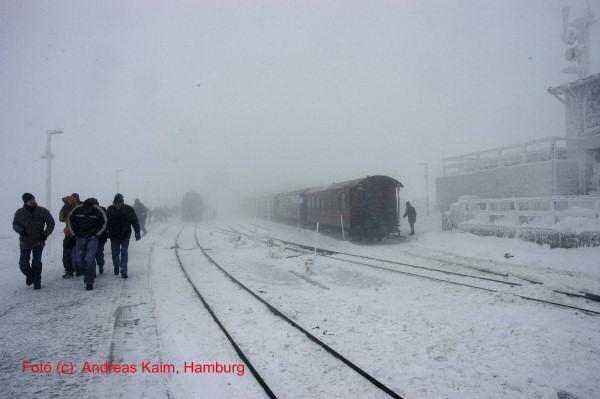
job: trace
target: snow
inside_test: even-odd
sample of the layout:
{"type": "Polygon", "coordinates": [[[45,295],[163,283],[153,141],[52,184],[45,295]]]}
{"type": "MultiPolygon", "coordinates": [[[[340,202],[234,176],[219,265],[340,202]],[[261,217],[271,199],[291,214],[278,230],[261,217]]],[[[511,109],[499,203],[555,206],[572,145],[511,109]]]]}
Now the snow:
{"type": "MultiPolygon", "coordinates": [[[[155,246],[152,264],[151,287],[157,309],[161,350],[166,361],[179,364],[186,362],[219,362],[223,364],[241,363],[234,350],[200,302],[177,264],[173,249],[180,226],[170,226],[166,232],[165,237],[155,246]]],[[[263,397],[262,390],[247,371],[243,377],[236,375],[200,376],[192,374],[181,374],[169,377],[169,393],[175,398],[196,397],[263,397]]],[[[188,236],[184,236],[185,241],[180,243],[182,252],[194,247],[188,236]]]]}
{"type": "MultiPolygon", "coordinates": [[[[423,218],[417,225],[417,235],[404,237],[401,243],[389,242],[361,245],[341,241],[336,238],[323,235],[319,235],[319,243],[321,247],[382,258],[397,260],[432,266],[455,264],[463,264],[480,267],[500,273],[510,273],[558,288],[584,289],[594,293],[600,292],[600,247],[586,247],[569,249],[559,248],[552,249],[547,245],[542,245],[517,239],[481,236],[468,233],[456,232],[452,233],[439,230],[437,220],[423,218]],[[512,257],[506,258],[507,253],[512,257]]],[[[276,230],[276,237],[311,245],[315,243],[314,232],[278,223],[272,223],[261,220],[251,220],[246,225],[251,229],[268,234],[276,230]]],[[[456,267],[456,271],[465,272],[470,270],[456,267]]]]}
{"type": "MultiPolygon", "coordinates": [[[[575,392],[581,397],[595,397],[598,374],[591,366],[598,360],[597,337],[594,331],[598,326],[598,319],[563,310],[530,303],[510,295],[485,293],[367,269],[318,257],[310,278],[331,289],[327,290],[305,283],[301,288],[283,287],[273,283],[281,274],[281,269],[303,273],[306,268],[302,258],[291,258],[286,262],[261,259],[255,264],[248,259],[266,258],[265,249],[258,247],[253,254],[236,255],[234,251],[224,250],[220,261],[233,267],[238,259],[235,271],[241,273],[241,279],[250,281],[254,274],[262,277],[257,289],[269,287],[267,297],[277,303],[286,304],[302,324],[315,325],[334,334],[333,338],[325,336],[333,345],[344,348],[351,359],[372,359],[366,367],[376,374],[395,382],[394,388],[410,397],[448,397],[460,392],[460,397],[552,397],[558,389],[575,392]]],[[[312,232],[260,221],[259,225],[267,227],[269,232],[305,239],[306,244],[314,241],[312,232]]],[[[359,245],[342,243],[321,235],[320,246],[330,247],[336,244],[350,252],[357,252],[359,245]]],[[[363,253],[381,252],[388,247],[388,253],[396,251],[395,245],[363,247],[363,253]]]]}
{"type": "MultiPolygon", "coordinates": [[[[505,280],[523,284],[515,288],[478,280],[468,283],[500,291],[494,293],[371,268],[337,259],[268,246],[258,238],[272,236],[308,244],[316,242],[313,231],[261,220],[202,223],[197,228],[198,239],[216,261],[265,300],[399,394],[407,398],[487,397],[554,398],[561,389],[583,398],[600,398],[599,316],[523,300],[517,294],[534,296],[599,311],[598,303],[551,293],[554,288],[600,293],[600,248],[554,249],[518,240],[438,231],[435,219],[420,219],[415,237],[364,246],[320,234],[318,246],[463,273],[502,279],[471,268],[476,267],[510,275],[505,280]],[[523,278],[541,281],[543,285],[527,284],[523,278]]],[[[191,280],[278,397],[371,398],[387,396],[272,313],[208,262],[194,243],[195,226],[173,223],[152,225],[149,235],[130,246],[130,279],[123,280],[113,274],[109,255],[105,273],[98,277],[94,291],[85,291],[81,280],[63,280],[59,253],[61,236],[54,235],[53,249],[45,259],[41,291],[26,286],[17,265],[18,243],[14,237],[0,239],[1,300],[0,311],[0,344],[1,350],[0,397],[150,397],[256,398],[267,397],[246,366],[244,375],[182,373],[183,362],[241,364],[241,360],[195,294],[176,261],[174,246],[179,235],[179,255],[191,280]],[[128,363],[147,361],[178,365],[179,373],[159,374],[34,375],[21,372],[21,363],[25,360],[55,363],[59,360],[128,363]]],[[[387,264],[391,269],[439,277],[437,272],[387,264]]],[[[445,275],[447,280],[466,281],[458,276],[445,275]]],[[[371,265],[383,265],[376,260],[364,260],[371,265]]]]}
{"type": "MultiPolygon", "coordinates": [[[[156,361],[158,357],[156,329],[151,305],[145,292],[146,282],[146,255],[152,237],[148,236],[140,245],[131,244],[130,259],[131,277],[126,281],[112,274],[111,261],[107,262],[104,274],[97,277],[93,292],[85,291],[82,278],[62,280],[63,268],[59,257],[45,257],[42,275],[42,289],[36,292],[24,284],[24,277],[18,268],[18,239],[0,240],[0,268],[4,277],[1,281],[2,305],[0,312],[1,331],[0,342],[2,354],[0,384],[0,397],[75,397],[102,398],[119,396],[132,397],[139,395],[150,397],[164,397],[162,376],[139,375],[136,379],[126,375],[85,374],[69,375],[39,375],[21,372],[22,361],[58,363],[58,361],[74,363],[81,367],[85,361],[101,363],[112,357],[114,362],[156,361]]],[[[55,235],[52,249],[60,248],[60,236],[55,235]]],[[[108,244],[104,255],[111,253],[108,244]]]]}

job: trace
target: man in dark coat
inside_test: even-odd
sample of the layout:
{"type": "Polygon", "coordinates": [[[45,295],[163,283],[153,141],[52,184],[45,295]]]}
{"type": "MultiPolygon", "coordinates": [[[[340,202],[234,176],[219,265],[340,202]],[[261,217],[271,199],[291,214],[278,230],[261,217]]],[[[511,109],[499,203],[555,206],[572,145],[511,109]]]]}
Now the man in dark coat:
{"type": "Polygon", "coordinates": [[[404,214],[403,217],[408,217],[409,224],[411,229],[411,231],[410,235],[414,235],[415,234],[414,227],[416,220],[417,213],[416,212],[415,208],[411,205],[409,201],[407,201],[406,204],[406,209],[404,214]]]}
{"type": "Polygon", "coordinates": [[[100,207],[95,204],[96,201],[92,198],[87,198],[83,204],[76,207],[71,213],[69,217],[69,227],[76,238],[77,257],[79,261],[83,263],[84,281],[87,290],[92,290],[95,277],[96,265],[96,259],[99,237],[104,233],[107,223],[106,213],[100,207]]]}
{"type": "Polygon", "coordinates": [[[34,289],[41,289],[42,255],[43,249],[47,238],[52,232],[55,226],[55,222],[49,211],[45,208],[38,206],[33,195],[29,193],[24,193],[22,199],[25,205],[16,211],[13,221],[13,228],[20,236],[20,258],[19,263],[20,269],[26,277],[26,284],[30,286],[33,282],[34,289]],[[30,259],[32,254],[31,264],[30,259]]]}
{"type": "MultiPolygon", "coordinates": [[[[104,250],[108,235],[107,230],[98,237],[98,247],[96,257],[96,265],[97,263],[99,274],[103,274],[105,262],[104,250]]],[[[104,212],[106,215],[106,208],[99,205],[98,199],[93,198],[95,205],[99,206],[104,212]]]]}
{"type": "Polygon", "coordinates": [[[59,213],[59,221],[65,223],[63,245],[63,251],[62,260],[65,271],[63,278],[72,278],[76,268],[79,276],[81,274],[77,268],[75,248],[76,241],[75,237],[71,232],[68,226],[68,218],[72,210],[79,205],[79,198],[75,196],[77,194],[73,194],[61,198],[64,204],[59,213]]]}
{"type": "Polygon", "coordinates": [[[124,203],[124,199],[122,194],[116,194],[114,198],[113,205],[109,206],[107,211],[108,225],[108,236],[111,241],[111,250],[114,270],[114,274],[118,275],[120,270],[122,278],[128,278],[128,249],[132,226],[135,232],[135,239],[140,241],[140,225],[136,213],[132,207],[124,203]]]}

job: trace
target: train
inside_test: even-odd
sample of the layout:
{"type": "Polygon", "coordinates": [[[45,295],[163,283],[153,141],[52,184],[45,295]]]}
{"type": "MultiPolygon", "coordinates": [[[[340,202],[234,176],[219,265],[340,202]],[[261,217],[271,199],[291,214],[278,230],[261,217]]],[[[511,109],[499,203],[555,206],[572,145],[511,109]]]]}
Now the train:
{"type": "Polygon", "coordinates": [[[312,228],[318,223],[320,229],[331,231],[342,231],[351,241],[380,241],[389,236],[399,235],[400,190],[404,185],[392,177],[381,175],[374,175],[331,184],[324,186],[308,188],[261,197],[251,201],[250,212],[256,216],[285,223],[312,228]]]}
{"type": "Polygon", "coordinates": [[[183,197],[181,204],[180,213],[182,221],[187,222],[199,222],[202,220],[204,212],[204,204],[201,196],[196,192],[186,192],[183,197]]]}

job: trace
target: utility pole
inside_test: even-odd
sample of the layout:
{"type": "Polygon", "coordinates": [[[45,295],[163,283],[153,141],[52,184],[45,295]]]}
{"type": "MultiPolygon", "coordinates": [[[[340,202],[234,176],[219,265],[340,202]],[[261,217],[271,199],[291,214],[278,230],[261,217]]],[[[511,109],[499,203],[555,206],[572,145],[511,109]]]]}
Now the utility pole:
{"type": "Polygon", "coordinates": [[[124,171],[124,169],[118,169],[115,171],[116,183],[116,193],[120,193],[120,173],[124,171]]]}
{"type": "Polygon", "coordinates": [[[430,209],[429,190],[429,182],[428,167],[428,163],[420,163],[425,169],[425,175],[426,195],[427,216],[430,216],[430,209]]]}
{"type": "Polygon", "coordinates": [[[46,159],[46,206],[49,211],[52,212],[52,207],[51,203],[52,195],[51,189],[52,167],[52,161],[55,155],[51,152],[51,142],[52,136],[65,133],[61,130],[50,130],[46,131],[47,136],[46,147],[46,152],[42,155],[42,159],[46,159]]]}

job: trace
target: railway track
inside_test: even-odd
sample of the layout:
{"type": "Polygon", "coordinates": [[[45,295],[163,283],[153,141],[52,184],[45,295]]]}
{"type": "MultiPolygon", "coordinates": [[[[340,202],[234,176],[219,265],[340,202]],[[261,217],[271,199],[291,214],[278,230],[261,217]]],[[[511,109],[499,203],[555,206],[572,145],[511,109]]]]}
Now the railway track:
{"type": "MultiPolygon", "coordinates": [[[[462,262],[454,260],[451,261],[433,256],[427,256],[406,251],[403,251],[404,254],[411,257],[414,257],[436,262],[442,265],[455,266],[471,270],[484,274],[503,277],[505,278],[512,277],[518,280],[524,281],[528,283],[541,285],[544,283],[512,273],[494,271],[484,267],[476,266],[472,264],[462,262]]],[[[251,225],[257,228],[269,231],[266,227],[251,223],[251,225]]],[[[240,225],[240,227],[250,230],[250,229],[240,225]]]]}
{"type": "MultiPolygon", "coordinates": [[[[486,287],[462,281],[450,280],[445,278],[405,271],[364,262],[365,260],[402,266],[430,272],[439,273],[456,277],[472,279],[471,281],[480,281],[511,287],[522,287],[524,284],[455,272],[429,267],[356,254],[308,245],[278,238],[273,236],[261,234],[263,237],[257,237],[258,233],[240,225],[246,232],[242,232],[229,226],[230,232],[239,234],[259,241],[279,245],[293,246],[285,248],[293,250],[301,250],[307,253],[317,253],[327,258],[371,268],[436,281],[443,283],[468,287],[474,289],[497,293],[506,293],[507,291],[496,288],[486,287]]],[[[530,301],[581,312],[592,315],[600,315],[600,311],[543,299],[508,291],[512,295],[530,301]]],[[[597,296],[576,294],[560,290],[551,290],[552,292],[572,297],[590,300],[597,300],[597,296]]],[[[530,282],[535,285],[543,285],[538,282],[530,282]]]]}
{"type": "MultiPolygon", "coordinates": [[[[216,260],[209,255],[204,247],[200,244],[197,233],[197,229],[194,230],[194,241],[196,246],[201,252],[208,262],[226,276],[230,281],[249,294],[268,309],[273,316],[283,321],[300,333],[311,342],[317,345],[327,353],[339,361],[359,375],[366,381],[376,388],[382,393],[389,397],[397,399],[402,399],[402,397],[377,379],[365,370],[357,365],[294,321],[273,305],[261,297],[232,275],[220,265],[216,260]]],[[[267,384],[266,380],[252,363],[247,355],[242,349],[231,333],[218,316],[213,308],[200,291],[199,287],[194,282],[184,264],[179,249],[179,241],[183,228],[177,236],[174,248],[177,261],[186,279],[193,289],[196,295],[230,343],[238,355],[248,367],[252,374],[269,398],[277,398],[272,388],[267,384]]]]}
{"type": "Polygon", "coordinates": [[[240,358],[246,365],[253,376],[269,398],[276,399],[277,397],[272,390],[267,384],[243,351],[242,350],[218,317],[213,310],[192,280],[182,262],[179,251],[179,239],[183,229],[178,233],[174,247],[176,257],[178,264],[186,279],[205,308],[215,322],[226,337],[240,358]]]}
{"type": "MultiPolygon", "coordinates": [[[[337,260],[388,271],[402,274],[442,281],[457,285],[463,285],[468,287],[480,289],[488,291],[494,291],[483,287],[479,287],[464,283],[436,278],[435,276],[430,276],[407,272],[400,270],[371,264],[335,256],[338,255],[375,261],[389,264],[393,264],[436,273],[490,282],[511,287],[519,287],[523,284],[515,282],[457,272],[403,262],[395,261],[331,250],[302,244],[273,237],[266,239],[262,239],[247,233],[241,232],[229,226],[231,234],[236,233],[261,242],[275,245],[279,242],[292,246],[286,248],[293,251],[299,248],[305,253],[315,252],[323,256],[337,260]]],[[[247,231],[252,231],[242,226],[239,226],[247,231]]]]}

